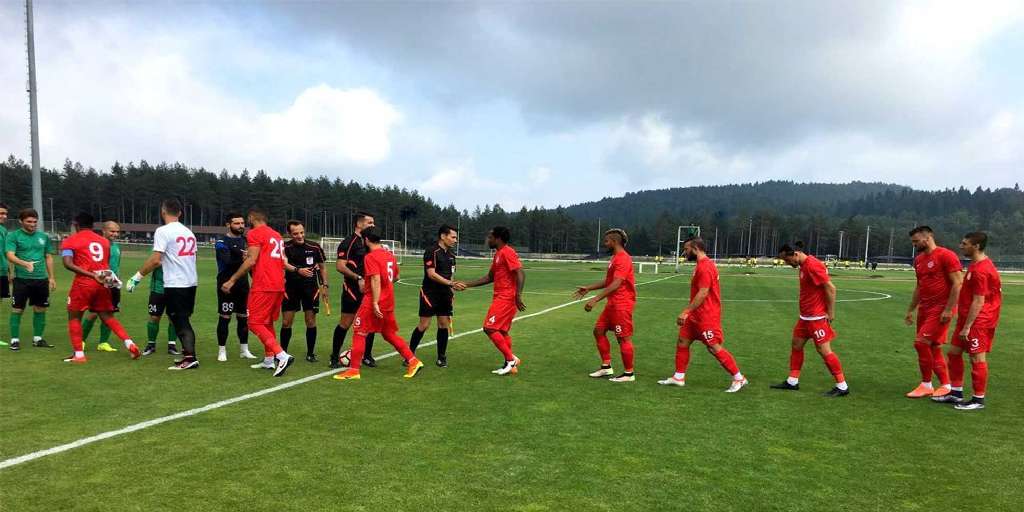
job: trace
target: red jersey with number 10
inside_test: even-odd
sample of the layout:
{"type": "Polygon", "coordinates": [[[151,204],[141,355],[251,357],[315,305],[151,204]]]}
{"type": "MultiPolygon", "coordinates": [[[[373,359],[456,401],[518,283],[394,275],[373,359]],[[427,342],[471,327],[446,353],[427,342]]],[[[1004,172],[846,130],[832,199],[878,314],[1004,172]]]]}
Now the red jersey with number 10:
{"type": "MultiPolygon", "coordinates": [[[[110,242],[90,229],[79,231],[63,241],[61,245],[61,256],[71,256],[75,265],[87,271],[94,272],[104,270],[109,270],[110,242]]],[[[95,280],[79,274],[75,274],[73,285],[99,285],[95,280]]]]}
{"type": "Polygon", "coordinates": [[[380,294],[378,300],[378,306],[382,312],[395,311],[394,281],[398,279],[399,273],[398,264],[391,252],[382,248],[378,248],[369,252],[364,259],[364,275],[366,288],[361,306],[372,307],[372,293],[370,277],[375,275],[380,276],[380,294]]]}
{"type": "Polygon", "coordinates": [[[702,288],[709,288],[709,293],[700,306],[690,313],[689,319],[698,329],[711,329],[720,328],[721,322],[721,303],[719,281],[719,276],[714,262],[709,257],[697,261],[691,282],[690,298],[691,302],[702,288]]]}
{"type": "Polygon", "coordinates": [[[827,318],[827,298],[824,285],[829,281],[828,273],[824,264],[814,256],[808,255],[806,259],[799,267],[799,314],[802,320],[814,320],[827,318]]]}
{"type": "Polygon", "coordinates": [[[493,276],[493,299],[498,300],[506,300],[511,301],[515,300],[517,286],[516,275],[516,270],[522,268],[522,264],[516,251],[510,245],[505,245],[495,253],[490,270],[493,276]]]}
{"type": "Polygon", "coordinates": [[[251,292],[285,292],[285,284],[284,268],[285,262],[283,254],[284,245],[281,235],[267,225],[263,225],[249,231],[246,236],[248,247],[259,247],[258,258],[252,270],[252,277],[251,292]]]}

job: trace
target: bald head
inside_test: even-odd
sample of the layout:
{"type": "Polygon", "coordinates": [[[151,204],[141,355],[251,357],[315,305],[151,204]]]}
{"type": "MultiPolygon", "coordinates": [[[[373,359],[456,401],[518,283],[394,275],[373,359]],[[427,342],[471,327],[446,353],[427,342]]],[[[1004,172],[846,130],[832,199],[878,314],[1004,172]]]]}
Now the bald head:
{"type": "Polygon", "coordinates": [[[107,221],[103,223],[102,233],[103,231],[103,236],[109,240],[113,241],[119,238],[121,234],[121,227],[117,222],[113,221],[107,221]]]}

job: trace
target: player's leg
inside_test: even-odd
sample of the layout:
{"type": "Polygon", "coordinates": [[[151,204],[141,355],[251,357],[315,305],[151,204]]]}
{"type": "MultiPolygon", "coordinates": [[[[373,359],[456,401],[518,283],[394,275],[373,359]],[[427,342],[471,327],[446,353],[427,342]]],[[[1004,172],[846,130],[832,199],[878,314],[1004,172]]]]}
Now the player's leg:
{"type": "Polygon", "coordinates": [[[983,409],[985,405],[985,397],[987,388],[988,374],[987,354],[990,350],[994,335],[994,329],[980,329],[974,326],[969,333],[967,343],[971,365],[972,399],[955,406],[957,410],[970,410],[983,409]]]}
{"type": "Polygon", "coordinates": [[[411,378],[415,376],[424,365],[413,353],[406,343],[398,333],[398,326],[393,311],[384,313],[385,318],[381,319],[382,337],[395,348],[406,363],[407,368],[404,377],[411,378]]]}
{"type": "Polygon", "coordinates": [[[112,311],[100,311],[98,315],[103,324],[108,330],[108,332],[112,332],[121,340],[133,359],[137,359],[142,355],[140,350],[126,331],[123,326],[115,316],[112,311]]]}
{"type": "MultiPolygon", "coordinates": [[[[361,368],[363,355],[365,351],[365,333],[357,330],[353,335],[349,367],[346,371],[334,375],[333,379],[338,380],[359,380],[361,377],[361,368]]],[[[337,363],[337,357],[333,359],[337,363]]]]}
{"type": "MultiPolygon", "coordinates": [[[[933,342],[931,345],[933,369],[934,375],[938,378],[940,385],[933,393],[933,396],[941,396],[949,393],[951,387],[950,378],[945,356],[943,352],[941,342],[933,342]]],[[[943,338],[946,336],[943,333],[943,338]]]]}
{"type": "Polygon", "coordinates": [[[606,308],[608,310],[611,329],[615,334],[619,347],[624,369],[623,373],[610,379],[611,382],[631,382],[635,380],[634,371],[634,347],[632,341],[633,331],[632,310],[622,307],[606,308]]]}
{"type": "Polygon", "coordinates": [[[81,321],[82,330],[82,334],[83,344],[87,340],[98,318],[97,314],[93,312],[87,312],[83,317],[81,321]]]}
{"type": "MultiPolygon", "coordinates": [[[[97,349],[101,351],[116,352],[117,350],[109,344],[110,338],[113,331],[106,323],[101,323],[100,327],[99,342],[97,349]]],[[[119,307],[121,296],[119,289],[113,288],[108,290],[111,303],[111,313],[115,314],[119,311],[119,307]]],[[[91,313],[90,317],[94,315],[98,317],[97,313],[91,313]]],[[[132,349],[126,343],[126,348],[132,349]]],[[[135,351],[139,351],[136,347],[135,351]]],[[[131,354],[134,356],[135,352],[131,354]]]]}
{"type": "Polygon", "coordinates": [[[235,317],[236,321],[236,332],[239,342],[240,352],[239,356],[243,359],[257,359],[257,357],[250,352],[248,341],[249,336],[248,321],[248,314],[247,311],[243,313],[236,313],[235,317]]]}
{"type": "Polygon", "coordinates": [[[79,364],[83,364],[87,362],[84,352],[82,321],[83,311],[75,311],[71,309],[71,305],[69,303],[68,320],[68,332],[73,351],[71,356],[64,358],[64,362],[79,364]]]}
{"type": "Polygon", "coordinates": [[[724,339],[719,331],[711,330],[711,337],[712,339],[705,341],[706,348],[711,355],[716,358],[720,365],[732,378],[732,382],[726,392],[733,393],[738,391],[744,387],[749,382],[740,371],[733,355],[723,345],[724,339]]]}
{"type": "Polygon", "coordinates": [[[12,308],[9,323],[10,321],[10,350],[15,351],[20,350],[20,330],[21,322],[29,297],[29,292],[27,280],[20,278],[13,279],[13,289],[12,308]]]}
{"type": "Polygon", "coordinates": [[[437,354],[437,359],[436,363],[438,367],[446,368],[448,366],[447,361],[447,350],[452,320],[452,316],[450,315],[441,315],[437,316],[436,344],[437,354]]]}
{"type": "Polygon", "coordinates": [[[611,364],[611,348],[609,340],[607,336],[607,331],[611,329],[612,319],[611,321],[609,307],[607,303],[595,323],[593,330],[594,339],[601,363],[599,369],[589,374],[590,378],[606,378],[614,376],[614,371],[611,364]]]}
{"type": "Polygon", "coordinates": [[[658,384],[663,385],[685,386],[685,377],[691,357],[690,347],[693,341],[686,331],[685,326],[680,329],[680,333],[677,340],[675,355],[675,372],[671,377],[658,381],[658,384]]]}
{"type": "Polygon", "coordinates": [[[286,350],[290,344],[290,340],[292,336],[292,325],[293,325],[296,312],[295,310],[282,312],[282,322],[280,332],[280,344],[282,349],[286,350]]]}
{"type": "Polygon", "coordinates": [[[317,326],[317,313],[316,309],[312,308],[304,311],[306,347],[306,360],[311,363],[317,362],[315,351],[318,333],[317,326]]]}
{"type": "Polygon", "coordinates": [[[849,389],[845,379],[841,363],[837,355],[832,351],[830,341],[816,342],[816,348],[836,383],[834,388],[824,394],[831,397],[845,396],[849,393],[849,389]]]}
{"type": "MultiPolygon", "coordinates": [[[[937,402],[957,404],[963,401],[963,384],[964,376],[963,343],[958,335],[954,335],[953,341],[946,355],[950,379],[951,389],[950,393],[943,396],[933,397],[932,400],[937,402]]],[[[957,326],[954,332],[959,333],[962,326],[957,326]]]]}
{"type": "Polygon", "coordinates": [[[170,370],[182,370],[199,368],[195,350],[195,334],[189,318],[194,311],[195,287],[188,288],[165,288],[165,294],[167,301],[167,314],[175,330],[177,337],[181,342],[183,359],[176,361],[174,366],[169,367],[170,370]]]}
{"type": "Polygon", "coordinates": [[[415,353],[426,331],[430,326],[433,317],[429,314],[425,315],[421,305],[420,315],[418,322],[410,335],[410,342],[409,340],[410,349],[415,353]]]}
{"type": "Polygon", "coordinates": [[[50,293],[48,280],[44,279],[32,280],[29,302],[33,307],[33,347],[54,348],[54,346],[48,343],[44,338],[46,323],[46,316],[49,305],[49,297],[50,293]]]}
{"type": "Polygon", "coordinates": [[[808,338],[801,337],[795,332],[791,342],[791,348],[789,360],[789,375],[786,380],[779,384],[774,384],[769,387],[774,389],[795,390],[799,390],[799,378],[801,373],[804,360],[804,348],[808,338]]]}

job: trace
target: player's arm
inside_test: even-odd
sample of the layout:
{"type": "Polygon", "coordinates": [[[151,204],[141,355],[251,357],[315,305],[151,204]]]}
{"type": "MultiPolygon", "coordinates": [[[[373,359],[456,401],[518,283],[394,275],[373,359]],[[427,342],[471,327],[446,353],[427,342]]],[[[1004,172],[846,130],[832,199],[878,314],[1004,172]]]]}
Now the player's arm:
{"type": "MultiPolygon", "coordinates": [[[[595,290],[600,289],[605,287],[605,281],[602,280],[594,283],[577,287],[574,293],[574,299],[581,299],[589,292],[595,290]]],[[[618,279],[618,284],[621,285],[621,279],[618,279]]]]}
{"type": "MultiPolygon", "coordinates": [[[[906,325],[913,325],[913,317],[916,310],[919,304],[920,297],[919,294],[919,289],[916,283],[914,289],[912,296],[912,298],[907,310],[905,317],[905,321],[906,325]]],[[[955,303],[955,297],[954,299],[954,305],[955,303]]]]}
{"type": "MultiPolygon", "coordinates": [[[[589,312],[596,303],[606,298],[618,289],[622,284],[624,280],[620,277],[615,277],[606,287],[602,281],[600,285],[589,289],[603,289],[597,295],[589,300],[585,305],[585,310],[589,312]]],[[[585,291],[581,295],[578,289],[576,294],[581,296],[587,292],[585,291]]]]}
{"type": "Polygon", "coordinates": [[[476,287],[488,284],[493,282],[494,278],[493,271],[489,271],[487,274],[475,280],[466,282],[465,285],[468,288],[476,287]]]}
{"type": "Polygon", "coordinates": [[[48,276],[49,286],[50,290],[52,291],[56,289],[56,283],[54,271],[53,260],[53,255],[47,252],[45,256],[45,264],[48,276]]]}
{"type": "Polygon", "coordinates": [[[162,251],[153,251],[143,264],[141,268],[129,279],[126,288],[129,293],[132,293],[137,285],[141,282],[144,277],[152,272],[161,265],[162,251]]]}
{"type": "Polygon", "coordinates": [[[247,274],[254,267],[257,262],[259,257],[260,247],[259,245],[250,245],[247,249],[245,258],[242,262],[238,269],[221,287],[224,292],[229,292],[236,282],[247,274]]]}
{"type": "Polygon", "coordinates": [[[835,286],[829,278],[823,285],[826,297],[826,309],[829,322],[835,321],[835,307],[837,295],[837,291],[835,286]]]}
{"type": "Polygon", "coordinates": [[[516,274],[516,294],[515,298],[517,309],[520,311],[526,311],[526,306],[521,299],[521,295],[525,285],[525,272],[523,268],[519,267],[514,271],[516,274]]]}
{"type": "Polygon", "coordinates": [[[681,326],[683,325],[693,311],[697,310],[704,302],[710,293],[710,287],[701,287],[690,302],[677,317],[677,324],[681,326]]]}
{"type": "Polygon", "coordinates": [[[30,272],[34,271],[34,262],[23,260],[17,257],[15,251],[9,249],[6,253],[8,260],[12,266],[18,266],[23,268],[30,272]]]}
{"type": "Polygon", "coordinates": [[[324,264],[325,260],[325,256],[321,251],[321,256],[317,266],[317,270],[320,274],[321,279],[320,283],[323,288],[329,288],[329,277],[328,272],[324,264]]]}
{"type": "Polygon", "coordinates": [[[433,267],[427,268],[427,274],[428,278],[442,285],[446,286],[451,287],[455,285],[455,281],[447,279],[440,275],[436,271],[433,267]]]}
{"type": "Polygon", "coordinates": [[[985,296],[976,294],[972,296],[972,301],[968,311],[966,320],[959,335],[961,339],[966,341],[968,339],[969,333],[973,325],[980,313],[985,303],[985,296]]]}
{"type": "Polygon", "coordinates": [[[73,251],[69,250],[64,250],[62,253],[62,263],[65,268],[75,274],[84,276],[96,280],[98,283],[103,284],[103,279],[101,276],[94,272],[86,270],[74,264],[73,251]]]}
{"type": "Polygon", "coordinates": [[[379,301],[381,293],[381,278],[380,274],[374,274],[369,277],[369,286],[371,294],[373,311],[374,315],[378,318],[383,318],[383,314],[379,307],[379,301]]]}
{"type": "Polygon", "coordinates": [[[952,284],[946,306],[945,307],[941,315],[940,320],[943,323],[948,323],[952,318],[954,309],[956,305],[963,283],[963,275],[961,271],[957,270],[948,274],[952,284]]]}

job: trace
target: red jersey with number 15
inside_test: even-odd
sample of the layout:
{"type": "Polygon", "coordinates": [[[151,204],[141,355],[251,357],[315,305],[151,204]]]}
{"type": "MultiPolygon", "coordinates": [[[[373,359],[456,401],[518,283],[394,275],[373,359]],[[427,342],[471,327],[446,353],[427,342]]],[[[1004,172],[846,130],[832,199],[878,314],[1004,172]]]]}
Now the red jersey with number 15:
{"type": "Polygon", "coordinates": [[[825,266],[820,260],[808,254],[806,260],[799,266],[799,314],[802,320],[814,320],[827,318],[827,298],[824,285],[830,280],[825,266]]]}
{"type": "Polygon", "coordinates": [[[398,279],[399,269],[397,262],[391,252],[382,248],[378,248],[369,252],[364,259],[364,276],[366,284],[366,289],[361,306],[372,307],[372,294],[370,278],[375,275],[380,276],[380,294],[378,300],[378,306],[382,312],[395,311],[394,281],[398,279]]]}
{"type": "MultiPolygon", "coordinates": [[[[94,272],[102,270],[109,270],[110,242],[106,239],[90,229],[79,231],[65,239],[61,245],[61,256],[72,256],[74,265],[88,271],[94,272]]],[[[93,285],[100,286],[95,280],[82,275],[75,274],[73,285],[93,285]]]]}
{"type": "Polygon", "coordinates": [[[516,279],[516,270],[522,268],[522,264],[516,251],[510,245],[505,245],[495,253],[490,270],[493,275],[493,299],[498,300],[506,300],[511,301],[515,300],[517,284],[516,279]]]}
{"type": "Polygon", "coordinates": [[[708,257],[697,261],[691,282],[690,300],[692,300],[702,288],[709,288],[709,293],[699,308],[690,313],[689,319],[698,329],[709,329],[720,328],[721,322],[721,303],[719,281],[719,276],[714,262],[708,257]]]}
{"type": "Polygon", "coordinates": [[[246,236],[248,247],[259,247],[258,258],[252,270],[252,277],[251,292],[285,292],[285,284],[284,268],[285,262],[283,254],[284,245],[281,235],[267,225],[263,225],[249,231],[246,236]]]}
{"type": "Polygon", "coordinates": [[[605,286],[608,287],[615,278],[622,278],[622,284],[612,294],[607,297],[607,303],[620,308],[628,309],[632,309],[636,301],[635,280],[635,276],[631,256],[624,250],[612,257],[606,273],[605,286]]]}

